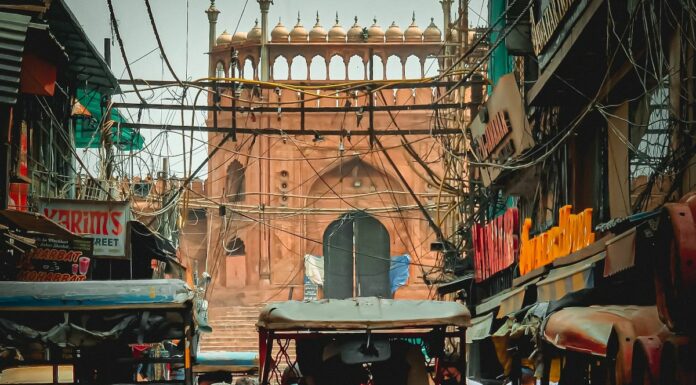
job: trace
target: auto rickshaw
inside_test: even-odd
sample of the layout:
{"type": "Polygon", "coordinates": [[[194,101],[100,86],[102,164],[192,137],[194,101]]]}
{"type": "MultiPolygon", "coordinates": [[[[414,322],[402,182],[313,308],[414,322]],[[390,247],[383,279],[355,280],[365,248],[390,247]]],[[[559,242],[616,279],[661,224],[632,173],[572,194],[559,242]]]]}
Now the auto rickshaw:
{"type": "Polygon", "coordinates": [[[260,385],[392,385],[465,384],[465,329],[470,323],[470,312],[460,303],[422,300],[397,300],[363,297],[348,299],[326,299],[315,301],[291,301],[269,304],[261,311],[257,325],[259,331],[260,385]]]}

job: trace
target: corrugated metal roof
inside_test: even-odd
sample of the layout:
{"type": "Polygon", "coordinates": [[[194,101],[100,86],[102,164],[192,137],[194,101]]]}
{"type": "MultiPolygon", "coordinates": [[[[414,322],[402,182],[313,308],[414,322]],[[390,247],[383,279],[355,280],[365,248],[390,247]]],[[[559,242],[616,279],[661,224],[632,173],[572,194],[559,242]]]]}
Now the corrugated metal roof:
{"type": "Polygon", "coordinates": [[[11,104],[16,104],[19,87],[22,60],[30,17],[24,15],[0,12],[0,103],[11,104]]]}
{"type": "Polygon", "coordinates": [[[118,82],[98,50],[94,46],[86,34],[75,16],[63,0],[54,0],[46,15],[51,31],[65,48],[70,60],[68,66],[71,75],[76,77],[81,87],[97,89],[106,93],[112,93],[118,90],[118,82]]]}

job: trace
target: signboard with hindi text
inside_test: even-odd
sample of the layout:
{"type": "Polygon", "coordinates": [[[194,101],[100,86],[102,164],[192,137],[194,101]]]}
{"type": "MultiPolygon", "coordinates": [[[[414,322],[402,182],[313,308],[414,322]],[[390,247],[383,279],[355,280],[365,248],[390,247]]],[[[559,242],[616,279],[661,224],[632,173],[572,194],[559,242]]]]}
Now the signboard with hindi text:
{"type": "Polygon", "coordinates": [[[116,201],[61,200],[52,199],[40,201],[40,213],[74,233],[88,237],[93,239],[94,246],[93,255],[97,257],[126,258],[127,225],[130,215],[130,202],[116,201]]]}

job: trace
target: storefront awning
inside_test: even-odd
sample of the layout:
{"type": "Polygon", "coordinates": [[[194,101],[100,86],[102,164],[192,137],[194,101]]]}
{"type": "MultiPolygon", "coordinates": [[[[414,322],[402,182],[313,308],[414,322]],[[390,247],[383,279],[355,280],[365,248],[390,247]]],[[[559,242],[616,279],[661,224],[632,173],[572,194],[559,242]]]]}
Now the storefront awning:
{"type": "Polygon", "coordinates": [[[570,307],[561,310],[548,317],[543,330],[543,338],[551,344],[560,349],[573,351],[605,357],[607,353],[608,346],[612,333],[616,333],[619,341],[630,341],[631,347],[636,337],[657,335],[666,330],[665,326],[660,320],[655,306],[613,306],[570,307]]]}
{"type": "Polygon", "coordinates": [[[494,317],[493,318],[493,313],[489,313],[483,316],[474,318],[471,321],[472,325],[466,329],[466,343],[469,344],[473,342],[473,341],[482,340],[489,337],[491,332],[491,329],[494,317]]]}
{"type": "MultiPolygon", "coordinates": [[[[101,147],[100,123],[102,124],[103,111],[102,106],[103,94],[95,90],[78,89],[76,95],[75,106],[80,105],[85,107],[89,114],[74,115],[75,123],[75,142],[77,148],[97,148],[101,147]]],[[[114,123],[111,129],[113,144],[123,150],[142,149],[144,145],[144,138],[132,128],[121,127],[121,123],[127,122],[126,118],[116,109],[112,107],[110,118],[114,123]]]]}
{"type": "Polygon", "coordinates": [[[606,257],[603,276],[608,277],[635,266],[636,242],[636,227],[633,228],[611,239],[606,242],[606,257]]]}
{"type": "Polygon", "coordinates": [[[572,265],[556,268],[550,271],[547,277],[537,283],[537,302],[545,302],[559,300],[565,295],[582,289],[594,287],[595,279],[593,269],[596,263],[605,258],[605,251],[594,256],[572,265]]]}
{"type": "Polygon", "coordinates": [[[4,225],[11,229],[18,230],[28,234],[41,234],[58,236],[62,238],[77,238],[79,237],[58,224],[42,215],[36,213],[11,210],[0,210],[0,224],[4,225]]]}
{"type": "Polygon", "coordinates": [[[523,286],[509,289],[487,299],[476,307],[476,314],[479,315],[484,314],[498,308],[496,318],[502,318],[509,314],[519,311],[523,306],[526,289],[531,285],[535,284],[539,281],[539,277],[527,282],[523,286]]]}
{"type": "Polygon", "coordinates": [[[2,56],[2,64],[0,67],[0,103],[5,104],[15,104],[17,101],[17,96],[19,91],[21,67],[27,32],[31,17],[19,14],[0,12],[0,46],[0,53],[2,56]]]}

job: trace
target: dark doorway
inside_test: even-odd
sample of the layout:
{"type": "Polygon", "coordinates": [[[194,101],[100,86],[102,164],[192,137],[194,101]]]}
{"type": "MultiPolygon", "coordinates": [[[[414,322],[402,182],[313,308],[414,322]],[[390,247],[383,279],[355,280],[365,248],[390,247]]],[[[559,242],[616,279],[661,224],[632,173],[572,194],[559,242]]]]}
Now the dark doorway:
{"type": "Polygon", "coordinates": [[[391,298],[391,293],[389,277],[390,263],[390,238],[386,228],[376,219],[363,211],[358,211],[344,214],[326,228],[323,238],[323,251],[325,263],[324,296],[328,298],[341,299],[353,297],[362,297],[373,296],[385,298],[391,298]]]}

